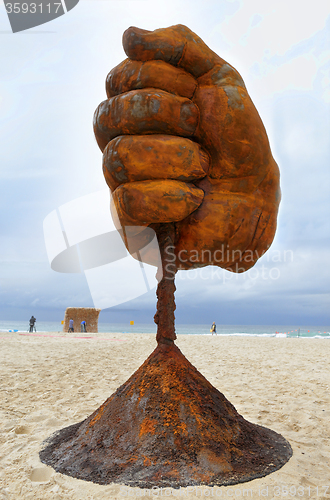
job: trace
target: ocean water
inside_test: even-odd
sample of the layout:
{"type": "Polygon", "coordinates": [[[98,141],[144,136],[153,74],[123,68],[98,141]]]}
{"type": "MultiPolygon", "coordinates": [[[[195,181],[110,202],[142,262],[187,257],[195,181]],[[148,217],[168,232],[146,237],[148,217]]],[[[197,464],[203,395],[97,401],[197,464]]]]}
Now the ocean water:
{"type": "MultiPolygon", "coordinates": [[[[285,334],[289,337],[297,337],[300,329],[300,337],[305,338],[311,338],[330,339],[330,326],[274,325],[217,325],[217,335],[244,336],[252,336],[271,337],[277,334],[285,334]]],[[[147,324],[135,323],[132,327],[129,323],[121,324],[99,323],[99,333],[105,332],[116,333],[152,333],[156,334],[156,324],[147,324]]],[[[183,334],[196,335],[194,334],[210,335],[210,325],[204,324],[195,325],[183,324],[176,324],[176,331],[177,335],[183,334]]],[[[29,321],[7,321],[0,321],[0,332],[16,332],[25,333],[29,331],[29,321]]],[[[60,322],[53,322],[37,321],[36,326],[37,332],[62,332],[62,326],[60,322]]]]}

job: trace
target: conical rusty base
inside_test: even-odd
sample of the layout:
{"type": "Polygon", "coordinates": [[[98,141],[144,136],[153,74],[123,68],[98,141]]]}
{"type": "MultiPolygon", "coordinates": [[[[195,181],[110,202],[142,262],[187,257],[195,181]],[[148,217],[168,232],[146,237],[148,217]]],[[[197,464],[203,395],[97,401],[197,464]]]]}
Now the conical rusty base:
{"type": "Polygon", "coordinates": [[[280,435],[268,429],[248,422],[236,410],[231,403],[198,372],[175,345],[160,344],[138,370],[98,409],[84,421],[61,430],[48,439],[45,447],[40,453],[41,460],[59,472],[81,479],[103,484],[114,482],[143,488],[160,487],[183,487],[191,485],[227,485],[244,482],[267,475],[283,466],[293,454],[288,442],[280,435]]]}

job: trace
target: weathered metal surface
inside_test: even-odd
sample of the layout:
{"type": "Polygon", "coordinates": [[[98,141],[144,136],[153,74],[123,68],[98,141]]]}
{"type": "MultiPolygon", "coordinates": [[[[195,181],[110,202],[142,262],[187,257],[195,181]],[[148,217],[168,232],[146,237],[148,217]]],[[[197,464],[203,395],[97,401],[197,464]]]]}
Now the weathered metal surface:
{"type": "Polygon", "coordinates": [[[118,216],[122,226],[154,224],[156,216],[160,222],[174,222],[176,234],[174,246],[178,269],[189,269],[213,264],[237,273],[250,269],[269,247],[275,234],[277,213],[280,200],[279,171],[273,158],[264,126],[239,73],[228,63],[216,54],[194,33],[185,26],[180,25],[151,32],[130,27],[123,35],[123,45],[128,58],[109,73],[106,84],[108,99],[97,108],[94,121],[95,136],[104,155],[104,172],[106,180],[113,194],[118,216]],[[184,187],[183,182],[194,183],[194,195],[204,194],[196,203],[184,203],[192,197],[191,184],[184,187]],[[206,169],[199,161],[197,147],[204,154],[206,169]],[[135,202],[123,203],[124,197],[135,202]]]}
{"type": "Polygon", "coordinates": [[[106,181],[113,191],[122,183],[150,180],[164,180],[164,171],[169,179],[175,179],[186,182],[191,182],[203,178],[209,169],[209,157],[198,144],[184,138],[160,134],[156,136],[144,135],[135,135],[120,136],[109,142],[103,153],[103,170],[106,181]]]}
{"type": "Polygon", "coordinates": [[[235,272],[242,272],[250,268],[269,247],[275,234],[277,212],[280,199],[278,168],[271,154],[267,136],[261,120],[237,71],[208,48],[200,38],[183,25],[152,32],[131,28],[124,33],[123,43],[128,59],[112,70],[107,78],[107,99],[97,108],[94,120],[95,137],[104,154],[103,171],[114,198],[116,227],[139,227],[128,239],[124,228],[121,232],[129,250],[142,248],[148,235],[138,226],[151,226],[157,233],[162,260],[163,276],[157,288],[158,303],[156,316],[158,346],[141,367],[98,409],[84,421],[62,430],[50,438],[40,455],[43,462],[68,475],[102,484],[113,482],[148,488],[155,486],[224,485],[239,483],[267,475],[283,466],[293,454],[289,443],[277,433],[246,421],[226,398],[196,370],[175,345],[174,312],[174,278],[177,270],[214,264],[235,272]]]}
{"type": "Polygon", "coordinates": [[[160,224],[155,227],[156,231],[160,250],[162,267],[157,272],[162,272],[162,276],[158,283],[157,292],[157,311],[153,319],[157,325],[157,334],[156,339],[158,343],[171,343],[176,339],[175,326],[175,317],[174,312],[176,308],[175,304],[174,295],[176,289],[175,284],[175,275],[177,271],[176,263],[171,256],[171,251],[174,247],[175,233],[174,224],[160,224]]]}
{"type": "Polygon", "coordinates": [[[148,87],[160,89],[183,97],[192,98],[197,86],[197,83],[194,77],[185,71],[168,64],[160,60],[151,60],[146,62],[127,59],[111,70],[106,79],[106,89],[108,98],[130,91],[148,87]]]}
{"type": "Polygon", "coordinates": [[[108,142],[119,135],[132,134],[151,134],[155,133],[162,134],[179,135],[183,137],[188,137],[194,134],[197,127],[199,116],[199,112],[197,107],[190,99],[173,95],[164,91],[150,88],[147,89],[135,90],[110,98],[99,105],[96,114],[96,119],[98,130],[96,137],[99,145],[103,151],[108,142]]]}
{"type": "Polygon", "coordinates": [[[138,370],[102,405],[92,415],[82,422],[62,430],[53,436],[40,454],[42,462],[52,466],[56,471],[78,478],[101,484],[113,482],[147,488],[154,486],[175,487],[201,484],[210,485],[226,485],[244,482],[255,478],[264,476],[282,467],[292,455],[291,447],[283,437],[270,430],[246,421],[223,395],[207,381],[203,375],[187,360],[176,346],[161,343],[138,370]]]}

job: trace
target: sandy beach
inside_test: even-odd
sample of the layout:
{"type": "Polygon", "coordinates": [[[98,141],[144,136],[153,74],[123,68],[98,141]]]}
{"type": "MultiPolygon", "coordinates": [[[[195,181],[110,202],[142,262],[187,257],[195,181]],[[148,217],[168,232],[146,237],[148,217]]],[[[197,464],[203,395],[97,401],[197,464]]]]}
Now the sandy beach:
{"type": "Polygon", "coordinates": [[[274,338],[180,335],[176,343],[183,353],[217,389],[221,391],[247,420],[270,428],[284,436],[292,446],[293,456],[285,466],[268,476],[235,486],[209,488],[204,486],[185,488],[181,490],[142,490],[115,484],[104,486],[75,479],[58,473],[40,462],[39,453],[43,441],[55,431],[84,419],[102,404],[141,364],[157,345],[153,334],[72,334],[48,332],[34,334],[2,333],[0,337],[1,416],[0,423],[0,499],[13,500],[112,499],[149,497],[204,498],[330,498],[330,362],[330,341],[323,339],[274,338]]]}

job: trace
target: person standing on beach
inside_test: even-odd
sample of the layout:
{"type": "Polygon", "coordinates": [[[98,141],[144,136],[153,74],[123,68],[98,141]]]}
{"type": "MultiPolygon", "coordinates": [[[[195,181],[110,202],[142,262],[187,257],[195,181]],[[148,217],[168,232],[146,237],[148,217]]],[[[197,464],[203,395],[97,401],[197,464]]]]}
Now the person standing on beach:
{"type": "Polygon", "coordinates": [[[35,321],[36,323],[36,318],[32,315],[29,321],[30,328],[29,331],[32,332],[33,332],[33,328],[36,332],[35,321]]]}
{"type": "Polygon", "coordinates": [[[73,319],[70,319],[69,322],[69,326],[68,333],[73,332],[74,332],[74,324],[73,319]]]}
{"type": "Polygon", "coordinates": [[[216,328],[216,325],[214,321],[213,324],[212,324],[210,332],[211,332],[213,336],[214,332],[217,336],[216,328]]]}
{"type": "Polygon", "coordinates": [[[81,332],[87,332],[87,325],[85,320],[84,319],[81,323],[81,332]]]}

